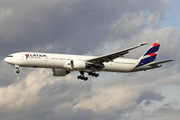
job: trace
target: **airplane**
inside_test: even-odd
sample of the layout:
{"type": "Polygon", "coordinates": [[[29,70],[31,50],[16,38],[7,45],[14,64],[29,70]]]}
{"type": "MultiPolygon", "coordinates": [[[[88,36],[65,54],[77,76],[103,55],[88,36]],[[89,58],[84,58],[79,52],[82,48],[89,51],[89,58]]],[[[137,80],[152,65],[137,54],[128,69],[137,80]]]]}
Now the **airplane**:
{"type": "Polygon", "coordinates": [[[160,40],[156,40],[154,44],[138,59],[129,59],[122,57],[130,51],[134,49],[138,48],[142,46],[147,45],[147,43],[138,45],[130,48],[119,51],[104,55],[100,56],[87,56],[81,55],[59,54],[43,53],[33,52],[20,52],[12,54],[11,54],[4,59],[4,61],[12,65],[17,69],[16,74],[20,73],[19,67],[23,67],[44,68],[51,68],[54,76],[64,76],[68,74],[73,71],[78,71],[81,73],[80,74],[77,78],[85,81],[88,80],[88,77],[85,77],[84,73],[88,73],[89,76],[99,77],[99,74],[96,72],[102,72],[100,71],[109,72],[120,72],[127,73],[131,72],[144,71],[157,68],[162,67],[162,64],[167,62],[174,61],[172,60],[168,60],[157,62],[155,62],[156,57],[160,46],[160,40]]]}

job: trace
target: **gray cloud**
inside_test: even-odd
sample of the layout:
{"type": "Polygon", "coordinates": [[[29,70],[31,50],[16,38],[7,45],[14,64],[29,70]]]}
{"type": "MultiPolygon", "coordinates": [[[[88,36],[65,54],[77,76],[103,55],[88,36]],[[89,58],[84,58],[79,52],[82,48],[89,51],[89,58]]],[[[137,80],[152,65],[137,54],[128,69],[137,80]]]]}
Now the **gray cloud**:
{"type": "Polygon", "coordinates": [[[32,72],[27,76],[17,83],[11,85],[0,89],[0,95],[1,99],[0,106],[2,108],[6,108],[0,114],[3,114],[4,119],[19,119],[19,120],[27,118],[31,120],[40,119],[51,119],[55,120],[60,119],[69,119],[67,120],[76,119],[110,119],[115,118],[120,115],[122,115],[126,112],[130,112],[135,109],[137,105],[141,103],[141,101],[145,100],[154,101],[161,101],[164,99],[160,92],[156,92],[154,87],[151,85],[127,85],[129,84],[120,85],[120,83],[114,84],[108,84],[108,80],[97,82],[95,84],[91,81],[84,82],[72,79],[72,78],[76,76],[67,76],[66,79],[62,78],[56,78],[49,76],[48,71],[41,69],[32,72]],[[3,113],[10,112],[11,116],[3,113]]]}
{"type": "MultiPolygon", "coordinates": [[[[120,23],[124,26],[118,28],[118,32],[123,36],[130,36],[134,33],[132,32],[139,33],[143,27],[143,20],[139,21],[140,26],[138,32],[136,28],[132,29],[123,30],[123,35],[120,29],[126,29],[128,24],[128,20],[131,24],[133,19],[142,11],[146,13],[148,11],[153,13],[162,9],[161,12],[166,8],[164,3],[153,1],[138,2],[132,1],[117,1],[112,2],[108,0],[102,2],[93,0],[94,1],[90,1],[72,0],[68,1],[60,0],[59,2],[55,1],[50,2],[46,1],[41,2],[39,1],[32,1],[27,3],[23,1],[19,1],[20,4],[16,4],[19,2],[9,1],[7,2],[1,1],[2,9],[2,19],[0,32],[1,40],[1,44],[0,48],[10,53],[11,51],[44,51],[57,52],[62,51],[66,53],[76,53],[82,54],[97,47],[97,45],[103,41],[112,40],[114,39],[111,39],[114,35],[109,36],[110,26],[114,23],[120,19],[122,19],[120,23]],[[128,13],[125,20],[123,21],[122,17],[128,13]],[[53,46],[49,49],[44,49],[49,45],[53,46]],[[162,4],[158,8],[156,7],[158,4],[162,4]],[[154,7],[149,6],[150,3],[154,7]],[[66,51],[68,47],[70,51],[66,51]],[[4,48],[11,48],[11,50],[4,48]],[[131,16],[134,14],[136,16],[131,16]]],[[[159,17],[164,15],[159,13],[159,17]]],[[[133,24],[128,25],[133,27],[133,24]]],[[[139,20],[138,16],[136,20],[139,20]]]]}

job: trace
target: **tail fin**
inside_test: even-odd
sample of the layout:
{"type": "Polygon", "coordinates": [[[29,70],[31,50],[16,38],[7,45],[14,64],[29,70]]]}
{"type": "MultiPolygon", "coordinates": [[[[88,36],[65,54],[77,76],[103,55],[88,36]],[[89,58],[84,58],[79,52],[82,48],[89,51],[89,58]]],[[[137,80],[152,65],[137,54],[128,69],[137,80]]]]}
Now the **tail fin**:
{"type": "Polygon", "coordinates": [[[137,67],[150,63],[154,62],[156,58],[158,50],[159,50],[160,44],[160,40],[156,40],[154,44],[147,50],[148,51],[144,53],[139,59],[139,61],[140,61],[136,67],[137,67]]]}

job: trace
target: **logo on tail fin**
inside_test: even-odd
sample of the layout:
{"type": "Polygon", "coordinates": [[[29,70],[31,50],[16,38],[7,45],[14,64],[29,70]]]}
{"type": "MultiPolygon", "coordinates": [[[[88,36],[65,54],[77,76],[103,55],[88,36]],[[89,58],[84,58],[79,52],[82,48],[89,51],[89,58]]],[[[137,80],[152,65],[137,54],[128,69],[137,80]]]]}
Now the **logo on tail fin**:
{"type": "Polygon", "coordinates": [[[157,52],[159,49],[160,45],[160,41],[158,40],[149,48],[151,49],[147,49],[149,50],[140,58],[140,61],[136,67],[138,67],[152,62],[156,59],[157,53],[157,52]]]}

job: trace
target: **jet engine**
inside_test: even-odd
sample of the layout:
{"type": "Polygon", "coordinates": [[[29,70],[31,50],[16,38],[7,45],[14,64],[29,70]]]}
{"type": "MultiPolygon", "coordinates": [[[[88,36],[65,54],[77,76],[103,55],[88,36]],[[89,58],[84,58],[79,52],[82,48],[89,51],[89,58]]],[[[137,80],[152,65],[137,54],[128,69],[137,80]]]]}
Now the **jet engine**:
{"type": "Polygon", "coordinates": [[[66,76],[64,75],[71,73],[69,71],[62,69],[52,69],[53,75],[56,76],[66,76]]]}
{"type": "Polygon", "coordinates": [[[81,60],[72,60],[71,63],[72,69],[77,70],[83,70],[87,67],[87,63],[85,61],[81,60]]]}

